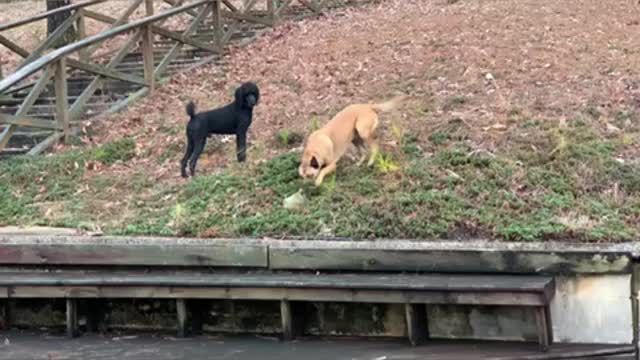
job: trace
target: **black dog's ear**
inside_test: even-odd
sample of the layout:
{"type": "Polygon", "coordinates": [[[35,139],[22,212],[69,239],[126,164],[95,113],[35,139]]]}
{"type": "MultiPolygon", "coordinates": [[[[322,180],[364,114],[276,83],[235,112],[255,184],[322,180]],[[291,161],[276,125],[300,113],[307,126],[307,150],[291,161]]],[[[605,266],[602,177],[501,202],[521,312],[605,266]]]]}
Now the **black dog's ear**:
{"type": "Polygon", "coordinates": [[[317,161],[316,157],[312,157],[310,161],[310,166],[315,169],[318,169],[320,166],[319,162],[317,161]]]}

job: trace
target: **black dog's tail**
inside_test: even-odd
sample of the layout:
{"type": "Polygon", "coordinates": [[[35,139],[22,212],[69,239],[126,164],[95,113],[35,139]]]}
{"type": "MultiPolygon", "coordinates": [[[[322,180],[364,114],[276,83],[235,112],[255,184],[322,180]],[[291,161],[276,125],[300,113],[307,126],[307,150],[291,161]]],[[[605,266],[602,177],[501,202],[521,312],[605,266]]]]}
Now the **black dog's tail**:
{"type": "Polygon", "coordinates": [[[196,108],[195,102],[191,101],[187,104],[186,109],[186,113],[192,118],[195,116],[196,108]]]}

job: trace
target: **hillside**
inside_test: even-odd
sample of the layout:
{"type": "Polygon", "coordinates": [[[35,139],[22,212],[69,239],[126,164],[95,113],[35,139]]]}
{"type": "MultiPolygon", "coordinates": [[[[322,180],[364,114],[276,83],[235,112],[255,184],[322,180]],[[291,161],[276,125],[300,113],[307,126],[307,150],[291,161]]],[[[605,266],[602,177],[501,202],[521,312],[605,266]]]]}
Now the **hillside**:
{"type": "Polygon", "coordinates": [[[640,92],[637,6],[631,2],[525,0],[514,2],[495,0],[387,0],[360,8],[335,11],[322,18],[281,25],[245,48],[231,49],[226,81],[214,80],[215,68],[205,67],[183,74],[124,112],[86,125],[82,138],[73,146],[59,146],[52,155],[36,159],[18,158],[0,162],[0,224],[38,224],[71,227],[116,234],[151,234],[218,237],[233,236],[395,238],[458,238],[481,237],[506,240],[565,239],[591,241],[617,241],[634,239],[640,230],[640,92]],[[356,168],[351,159],[340,162],[336,176],[317,189],[297,177],[297,166],[303,137],[349,103],[384,100],[400,91],[414,97],[399,109],[381,116],[383,153],[373,168],[356,168]],[[260,85],[262,95],[249,136],[248,164],[235,164],[233,139],[211,138],[199,165],[199,176],[191,181],[179,178],[179,162],[184,147],[185,101],[193,98],[202,110],[227,103],[239,82],[252,79],[260,85]],[[308,201],[303,211],[284,210],[282,200],[302,188],[308,201]]]}

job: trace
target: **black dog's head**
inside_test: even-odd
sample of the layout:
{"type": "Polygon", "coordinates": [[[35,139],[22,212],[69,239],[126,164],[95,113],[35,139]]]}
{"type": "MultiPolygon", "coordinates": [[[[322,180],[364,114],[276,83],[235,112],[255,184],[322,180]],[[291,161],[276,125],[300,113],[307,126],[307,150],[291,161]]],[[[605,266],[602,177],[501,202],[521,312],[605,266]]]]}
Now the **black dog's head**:
{"type": "Polygon", "coordinates": [[[251,109],[258,104],[260,96],[258,86],[254,83],[250,82],[246,82],[236,89],[235,94],[235,104],[241,108],[251,109]]]}

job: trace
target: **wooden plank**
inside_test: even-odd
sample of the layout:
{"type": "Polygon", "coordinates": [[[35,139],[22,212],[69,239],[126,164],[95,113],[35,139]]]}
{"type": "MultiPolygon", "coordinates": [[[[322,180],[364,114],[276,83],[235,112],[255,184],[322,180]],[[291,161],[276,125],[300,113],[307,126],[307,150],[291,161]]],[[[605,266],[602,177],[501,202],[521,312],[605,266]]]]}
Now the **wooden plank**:
{"type": "MultiPolygon", "coordinates": [[[[167,30],[156,25],[152,25],[151,28],[153,32],[157,34],[173,40],[177,41],[202,49],[212,51],[216,51],[216,48],[204,42],[193,39],[189,37],[185,37],[173,31],[167,30]]],[[[85,14],[90,17],[103,22],[115,22],[116,19],[103,14],[87,11],[86,10],[85,14]]],[[[203,1],[211,1],[209,0],[203,0],[196,3],[201,5],[203,1]]],[[[194,4],[188,4],[189,8],[194,8],[197,6],[191,6],[194,4]]],[[[152,17],[157,17],[161,15],[155,15],[152,17]]],[[[115,31],[119,28],[115,28],[114,31],[115,31]]],[[[126,26],[130,26],[132,23],[126,26]]],[[[165,14],[166,12],[160,13],[165,14]]]]}
{"type": "Polygon", "coordinates": [[[29,51],[16,44],[15,43],[4,36],[0,34],[0,43],[15,53],[19,55],[24,58],[25,58],[29,56],[29,51]]]}
{"type": "Polygon", "coordinates": [[[73,59],[67,59],[68,65],[74,68],[82,70],[91,73],[97,74],[102,76],[107,77],[140,85],[146,85],[145,80],[136,75],[128,74],[118,71],[99,65],[83,62],[73,59]]]}
{"type": "Polygon", "coordinates": [[[232,11],[235,12],[239,12],[240,10],[233,5],[229,0],[222,0],[222,3],[228,8],[232,11]]]}
{"type": "Polygon", "coordinates": [[[67,81],[66,66],[66,58],[62,56],[55,64],[55,69],[54,82],[56,101],[56,121],[61,126],[63,134],[63,142],[68,143],[70,136],[70,129],[68,107],[67,81]]]}
{"type": "Polygon", "coordinates": [[[33,156],[38,155],[57,142],[64,137],[64,133],[62,132],[55,132],[48,137],[32,148],[31,148],[27,154],[33,156]]]}
{"type": "MultiPolygon", "coordinates": [[[[179,53],[183,46],[183,44],[178,42],[174,45],[161,61],[154,71],[154,76],[159,77],[163,74],[166,68],[173,60],[179,53]]],[[[190,36],[193,32],[197,30],[198,26],[205,17],[207,16],[211,6],[206,5],[198,13],[198,14],[188,27],[182,34],[184,36],[190,36]]]]}
{"type": "MultiPolygon", "coordinates": [[[[184,1],[184,0],[175,1],[173,0],[162,0],[166,3],[172,6],[173,7],[175,7],[183,5],[184,1]]],[[[192,16],[193,17],[197,16],[197,12],[193,11],[187,11],[186,13],[192,16]]]]}
{"type": "Polygon", "coordinates": [[[177,323],[177,327],[178,337],[187,337],[187,314],[186,299],[176,299],[176,307],[177,323]]]}
{"type": "MultiPolygon", "coordinates": [[[[92,81],[83,91],[70,108],[70,118],[74,120],[80,117],[85,106],[90,98],[101,85],[103,82],[103,77],[99,76],[92,80],[92,81]]],[[[136,44],[140,38],[141,34],[138,32],[126,41],[114,56],[105,67],[107,70],[111,70],[115,69],[117,65],[121,63],[122,61],[132,48],[132,46],[136,44]]]]}
{"type": "MultiPolygon", "coordinates": [[[[26,66],[6,77],[0,81],[0,93],[13,86],[50,63],[55,61],[62,57],[68,55],[88,46],[98,43],[124,33],[140,28],[145,25],[151,24],[205,4],[208,0],[198,0],[178,8],[168,10],[158,14],[131,22],[127,24],[105,31],[55,50],[42,56],[26,66]]],[[[157,29],[158,33],[162,31],[169,34],[171,36],[178,37],[170,31],[153,27],[153,29],[157,29]]],[[[188,43],[201,43],[188,39],[180,39],[188,43]]]]}
{"type": "Polygon", "coordinates": [[[270,268],[274,270],[305,270],[378,271],[420,271],[450,273],[537,273],[560,274],[625,274],[631,272],[631,255],[623,253],[603,255],[597,251],[589,252],[536,252],[502,251],[431,250],[357,249],[332,248],[320,249],[293,247],[271,247],[269,253],[270,268]]]}
{"type": "MultiPolygon", "coordinates": [[[[146,85],[143,79],[137,76],[113,70],[114,67],[106,67],[72,59],[67,59],[68,65],[77,69],[102,75],[108,77],[141,85],[146,85]]],[[[28,51],[14,44],[14,43],[0,35],[0,42],[11,49],[13,51],[24,57],[33,56],[28,51]]],[[[85,57],[88,57],[86,49],[81,49],[79,54],[82,55],[83,50],[85,53],[85,57]]]]}
{"type": "Polygon", "coordinates": [[[153,32],[170,39],[184,43],[201,49],[210,51],[215,52],[219,50],[211,45],[201,41],[188,37],[183,36],[175,32],[162,28],[158,26],[152,26],[151,28],[153,32]]]}
{"type": "Polygon", "coordinates": [[[19,26],[28,24],[32,22],[48,18],[51,15],[66,11],[75,10],[107,1],[108,0],[93,0],[69,5],[45,12],[26,18],[21,19],[13,22],[5,23],[0,25],[0,32],[19,26]]]}
{"type": "MultiPolygon", "coordinates": [[[[416,275],[394,274],[295,274],[218,272],[214,273],[188,272],[175,273],[163,271],[147,272],[96,272],[86,273],[73,271],[51,273],[31,272],[4,273],[0,280],[0,285],[70,285],[79,286],[92,285],[137,286],[153,285],[194,287],[209,286],[235,287],[292,288],[366,290],[374,289],[393,290],[453,291],[535,293],[543,295],[545,288],[555,285],[553,278],[541,276],[481,275],[416,275]]],[[[43,255],[39,253],[41,265],[46,263],[43,255]]]]}
{"type": "Polygon", "coordinates": [[[14,115],[4,114],[6,113],[0,113],[0,123],[4,123],[13,125],[18,126],[22,126],[36,128],[47,129],[60,130],[61,126],[56,122],[44,119],[36,118],[24,115],[19,117],[14,115]]]}
{"type": "Polygon", "coordinates": [[[68,338],[73,338],[78,336],[78,328],[77,305],[77,299],[66,299],[66,329],[68,338]]]}
{"type": "Polygon", "coordinates": [[[273,21],[268,18],[263,18],[244,13],[238,12],[224,12],[224,16],[229,18],[251,22],[261,24],[268,26],[272,26],[272,22],[273,21]]]}
{"type": "MultiPolygon", "coordinates": [[[[131,4],[117,19],[112,19],[116,21],[110,22],[106,22],[112,25],[108,29],[112,29],[123,24],[127,22],[128,19],[135,10],[139,7],[143,0],[134,0],[131,4]]],[[[86,48],[85,51],[89,56],[95,52],[100,46],[100,44],[96,44],[86,48]]],[[[83,14],[87,17],[87,13],[98,14],[83,8],[83,14]]],[[[94,17],[92,17],[96,20],[100,21],[101,20],[94,17]]]]}
{"type": "Polygon", "coordinates": [[[428,337],[428,331],[426,307],[424,304],[409,304],[405,304],[405,315],[407,327],[408,338],[412,346],[417,346],[423,343],[428,337]]]}
{"type": "Polygon", "coordinates": [[[188,245],[184,246],[140,245],[109,245],[87,244],[52,245],[34,245],[0,244],[0,264],[11,264],[68,265],[114,265],[147,266],[159,265],[170,266],[206,266],[229,267],[248,267],[263,268],[267,266],[267,251],[266,246],[256,245],[238,247],[226,246],[204,246],[188,245]]]}
{"type": "MultiPolygon", "coordinates": [[[[43,72],[43,73],[22,103],[16,113],[15,117],[21,117],[27,114],[48,83],[54,72],[54,68],[51,66],[47,66],[43,72]]],[[[4,149],[7,145],[10,139],[17,127],[15,125],[11,125],[6,127],[0,137],[0,150],[4,149]]]]}
{"type": "Polygon", "coordinates": [[[434,304],[469,305],[522,306],[541,306],[546,305],[538,294],[528,293],[512,293],[504,292],[488,293],[417,291],[361,290],[329,289],[304,289],[249,287],[245,288],[217,287],[122,286],[21,286],[13,286],[9,298],[152,298],[175,299],[183,298],[196,299],[260,300],[274,300],[305,301],[324,302],[322,301],[400,304],[413,303],[434,304]]]}
{"type": "Polygon", "coordinates": [[[78,18],[79,14],[76,12],[71,16],[66,19],[63,23],[58,26],[54,32],[49,35],[45,41],[41,44],[24,59],[18,67],[18,69],[22,68],[33,61],[41,56],[44,51],[54,46],[62,37],[67,31],[70,28],[75,24],[78,18]]]}

